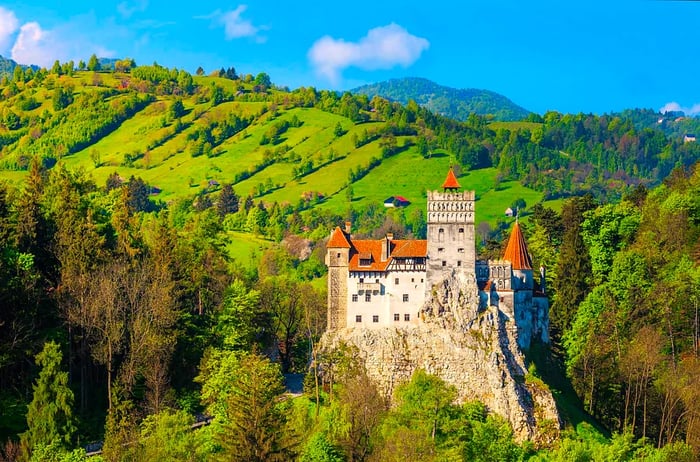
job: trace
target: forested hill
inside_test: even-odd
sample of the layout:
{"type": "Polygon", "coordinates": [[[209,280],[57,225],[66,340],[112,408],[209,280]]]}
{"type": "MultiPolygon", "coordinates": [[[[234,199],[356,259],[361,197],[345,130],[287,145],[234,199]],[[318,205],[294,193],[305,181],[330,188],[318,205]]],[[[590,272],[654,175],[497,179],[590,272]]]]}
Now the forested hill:
{"type": "Polygon", "coordinates": [[[266,73],[239,76],[233,68],[193,75],[182,70],[118,60],[106,71],[94,55],[87,63],[56,63],[50,70],[17,68],[0,84],[0,460],[86,462],[83,443],[104,440],[103,460],[406,460],[423,453],[421,460],[508,461],[631,460],[692,462],[700,450],[700,146],[619,116],[547,113],[516,122],[495,122],[477,114],[460,123],[419,106],[329,90],[277,88],[266,73]],[[419,373],[396,391],[390,408],[353,350],[342,348],[327,355],[315,348],[326,327],[326,240],[330,230],[348,220],[357,236],[426,236],[426,189],[439,187],[452,164],[463,187],[475,190],[479,254],[500,258],[506,222],[502,213],[512,200],[530,216],[521,223],[535,267],[545,266],[555,355],[544,345],[533,346],[521,382],[535,393],[553,387],[569,431],[561,434],[556,421],[544,421],[545,442],[516,444],[509,425],[479,403],[455,403],[456,390],[429,374],[419,373]],[[300,397],[285,393],[281,372],[307,375],[300,397]],[[385,198],[400,195],[412,202],[407,208],[381,206],[385,198]],[[211,426],[190,432],[196,414],[212,416],[211,426]],[[591,425],[591,416],[615,435],[610,442],[591,425]],[[542,198],[589,194],[541,205],[542,198]]]}
{"type": "Polygon", "coordinates": [[[700,136],[700,117],[696,116],[691,116],[679,111],[667,112],[663,113],[650,109],[628,109],[614,115],[631,121],[638,130],[649,129],[653,129],[662,131],[668,136],[677,139],[682,139],[687,135],[691,134],[696,136],[700,136]]]}
{"type": "Polygon", "coordinates": [[[451,118],[464,121],[473,113],[480,115],[492,115],[498,120],[508,121],[513,120],[522,120],[528,116],[529,111],[517,105],[506,97],[492,91],[477,89],[459,89],[443,86],[424,78],[402,78],[361,86],[351,90],[352,93],[368,95],[370,98],[376,95],[405,104],[412,100],[438,114],[451,118]]]}

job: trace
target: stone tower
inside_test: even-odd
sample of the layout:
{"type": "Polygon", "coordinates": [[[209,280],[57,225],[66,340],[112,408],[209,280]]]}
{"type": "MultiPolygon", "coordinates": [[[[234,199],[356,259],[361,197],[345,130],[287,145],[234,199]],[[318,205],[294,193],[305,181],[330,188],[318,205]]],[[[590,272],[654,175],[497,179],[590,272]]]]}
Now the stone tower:
{"type": "Polygon", "coordinates": [[[442,281],[447,274],[453,271],[475,274],[475,250],[474,206],[475,196],[474,191],[459,191],[461,187],[458,182],[451,168],[442,187],[444,191],[427,191],[427,279],[426,290],[428,295],[434,285],[442,281]]]}
{"type": "Polygon", "coordinates": [[[350,224],[346,223],[345,233],[338,227],[333,231],[327,244],[326,264],[328,268],[328,291],[327,298],[328,305],[327,317],[328,315],[327,323],[328,329],[338,329],[347,327],[348,280],[349,274],[349,263],[351,246],[348,240],[350,233],[350,224]]]}

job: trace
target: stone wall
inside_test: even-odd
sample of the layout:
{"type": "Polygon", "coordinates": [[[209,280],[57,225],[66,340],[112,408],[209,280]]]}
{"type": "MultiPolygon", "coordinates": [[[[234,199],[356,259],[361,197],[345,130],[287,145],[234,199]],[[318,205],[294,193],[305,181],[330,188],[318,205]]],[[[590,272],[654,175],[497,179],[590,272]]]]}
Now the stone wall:
{"type": "Polygon", "coordinates": [[[478,400],[483,402],[490,410],[503,416],[511,423],[515,434],[519,440],[544,438],[540,428],[559,428],[560,421],[552,395],[546,388],[526,380],[526,367],[524,357],[518,346],[517,331],[514,322],[494,307],[480,309],[474,276],[456,272],[435,286],[421,313],[424,322],[415,328],[353,329],[341,329],[328,332],[322,342],[322,348],[335,348],[340,341],[357,347],[370,377],[374,379],[383,395],[391,396],[397,384],[408,380],[416,369],[421,368],[457,387],[460,401],[478,400]]]}

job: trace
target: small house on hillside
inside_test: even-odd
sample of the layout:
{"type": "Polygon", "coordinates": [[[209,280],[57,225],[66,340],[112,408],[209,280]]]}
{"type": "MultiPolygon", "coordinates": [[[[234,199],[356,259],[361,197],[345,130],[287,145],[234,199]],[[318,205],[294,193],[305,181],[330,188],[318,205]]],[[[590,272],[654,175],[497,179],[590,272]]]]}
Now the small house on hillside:
{"type": "Polygon", "coordinates": [[[691,142],[695,142],[696,140],[696,136],[693,134],[686,134],[683,139],[684,143],[691,142]]]}
{"type": "Polygon", "coordinates": [[[401,196],[392,196],[386,199],[385,199],[383,203],[385,207],[405,207],[409,205],[411,203],[407,199],[401,196]]]}
{"type": "Polygon", "coordinates": [[[508,217],[512,217],[516,214],[515,213],[513,209],[509,207],[509,208],[506,209],[504,213],[506,214],[504,215],[508,217]]]}

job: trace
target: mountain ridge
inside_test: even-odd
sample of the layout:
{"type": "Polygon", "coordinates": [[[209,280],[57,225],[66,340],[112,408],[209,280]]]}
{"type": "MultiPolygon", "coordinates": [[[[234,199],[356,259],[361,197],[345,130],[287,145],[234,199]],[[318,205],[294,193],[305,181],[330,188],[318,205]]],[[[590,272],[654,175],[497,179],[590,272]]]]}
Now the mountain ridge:
{"type": "Polygon", "coordinates": [[[505,96],[489,90],[470,88],[459,89],[438,84],[428,79],[417,77],[393,79],[366,85],[349,90],[354,94],[365,94],[371,98],[376,95],[405,104],[412,100],[436,113],[452,118],[463,121],[467,119],[472,112],[480,115],[492,115],[495,119],[505,121],[521,120],[527,117],[530,112],[513,102],[505,96]]]}

